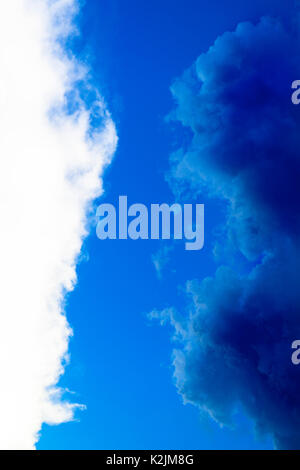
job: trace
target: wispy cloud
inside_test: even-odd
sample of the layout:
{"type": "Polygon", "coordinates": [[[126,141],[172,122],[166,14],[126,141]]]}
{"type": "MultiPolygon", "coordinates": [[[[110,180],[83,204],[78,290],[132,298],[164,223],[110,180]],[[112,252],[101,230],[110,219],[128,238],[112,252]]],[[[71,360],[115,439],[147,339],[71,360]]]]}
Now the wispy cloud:
{"type": "Polygon", "coordinates": [[[164,278],[163,277],[164,270],[166,269],[169,262],[171,258],[171,253],[174,248],[173,246],[169,245],[168,246],[164,246],[160,248],[157,252],[152,255],[152,261],[158,277],[160,279],[164,278]]]}
{"type": "Polygon", "coordinates": [[[34,449],[42,423],[57,424],[71,419],[76,405],[64,402],[57,384],[68,358],[68,342],[71,332],[63,308],[64,295],[76,284],[76,262],[84,238],[87,234],[86,226],[87,216],[91,203],[102,191],[101,177],[104,166],[110,162],[117,140],[115,128],[102,100],[95,91],[93,104],[86,105],[76,90],[76,82],[90,90],[87,69],[64,49],[64,37],[74,31],[74,17],[78,6],[76,0],[11,0],[0,4],[0,47],[1,51],[0,100],[1,137],[0,142],[0,206],[1,220],[0,243],[1,260],[0,271],[1,284],[0,307],[0,368],[1,378],[0,401],[0,448],[5,449],[34,449]],[[98,129],[91,129],[91,113],[97,114],[98,129]]]}

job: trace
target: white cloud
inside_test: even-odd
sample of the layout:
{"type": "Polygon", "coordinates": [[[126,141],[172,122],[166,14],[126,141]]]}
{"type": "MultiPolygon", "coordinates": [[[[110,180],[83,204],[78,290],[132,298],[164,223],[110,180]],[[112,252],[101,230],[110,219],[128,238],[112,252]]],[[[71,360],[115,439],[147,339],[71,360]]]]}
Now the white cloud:
{"type": "Polygon", "coordinates": [[[10,0],[0,2],[0,213],[1,217],[0,234],[0,440],[0,449],[34,449],[42,423],[57,424],[72,419],[74,406],[63,401],[56,386],[67,358],[68,342],[71,331],[63,311],[64,294],[73,288],[76,281],[75,263],[85,236],[86,214],[93,199],[101,193],[101,176],[103,168],[110,161],[117,142],[115,127],[101,100],[98,104],[103,115],[103,126],[99,132],[88,138],[90,112],[77,95],[77,112],[72,115],[57,111],[64,105],[64,95],[74,87],[74,81],[79,78],[86,80],[86,70],[73,58],[67,55],[56,41],[63,34],[70,33],[77,5],[75,0],[10,0]],[[49,110],[55,106],[56,111],[49,120],[49,110]]]}

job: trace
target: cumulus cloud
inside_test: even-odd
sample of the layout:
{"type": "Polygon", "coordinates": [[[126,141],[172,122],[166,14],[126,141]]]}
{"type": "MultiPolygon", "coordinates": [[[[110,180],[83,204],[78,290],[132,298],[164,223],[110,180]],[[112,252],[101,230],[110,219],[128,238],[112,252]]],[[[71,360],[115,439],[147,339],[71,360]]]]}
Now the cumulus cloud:
{"type": "Polygon", "coordinates": [[[188,190],[195,195],[204,194],[222,199],[226,208],[226,223],[222,232],[223,260],[214,277],[187,282],[188,309],[182,317],[175,316],[172,309],[164,310],[161,317],[165,323],[168,317],[181,344],[174,353],[175,378],[179,391],[185,400],[206,411],[221,424],[232,423],[236,410],[243,409],[252,417],[258,431],[272,434],[276,448],[300,448],[300,436],[298,425],[300,418],[300,403],[298,392],[300,381],[299,371],[291,362],[291,342],[300,336],[299,241],[300,111],[291,101],[291,83],[300,76],[299,39],[296,29],[282,25],[279,20],[264,17],[257,24],[241,23],[234,32],[226,32],[173,84],[172,91],[177,105],[170,117],[192,131],[189,147],[179,149],[172,157],[169,179],[175,192],[188,190]]]}
{"type": "Polygon", "coordinates": [[[1,137],[0,144],[0,206],[1,220],[0,243],[1,259],[0,272],[1,284],[0,307],[0,368],[1,378],[0,401],[0,449],[31,449],[35,446],[42,423],[57,424],[72,419],[75,405],[65,402],[57,385],[68,357],[68,340],[72,333],[64,312],[64,297],[76,284],[76,262],[84,238],[87,234],[87,219],[93,199],[101,194],[103,168],[109,163],[115,149],[117,139],[114,125],[102,99],[89,83],[88,69],[69,53],[64,45],[68,36],[75,32],[74,17],[78,8],[76,0],[12,0],[0,3],[0,46],[1,50],[0,101],[1,137]],[[81,97],[83,89],[87,90],[88,100],[81,97]]]}

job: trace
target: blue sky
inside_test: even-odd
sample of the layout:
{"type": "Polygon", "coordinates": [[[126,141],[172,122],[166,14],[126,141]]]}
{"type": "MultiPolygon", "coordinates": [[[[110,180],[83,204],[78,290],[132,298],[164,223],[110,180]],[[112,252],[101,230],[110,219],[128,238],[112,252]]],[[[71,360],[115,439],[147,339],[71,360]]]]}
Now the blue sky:
{"type": "MultiPolygon", "coordinates": [[[[83,259],[78,268],[78,283],[76,289],[67,297],[66,310],[68,319],[74,331],[70,346],[71,361],[61,381],[61,386],[76,392],[69,399],[87,405],[87,410],[77,412],[75,421],[57,426],[43,426],[37,449],[209,449],[272,448],[270,436],[256,436],[251,419],[239,412],[235,429],[223,428],[190,404],[184,405],[173,379],[171,329],[150,321],[146,315],[154,309],[175,306],[177,310],[184,309],[187,301],[182,289],[188,279],[212,277],[217,267],[213,255],[214,233],[224,221],[224,204],[216,198],[209,199],[204,194],[196,196],[197,201],[206,204],[205,247],[201,252],[186,252],[181,244],[176,245],[161,279],[157,275],[151,257],[168,242],[157,241],[99,241],[93,228],[83,247],[83,259]]],[[[117,127],[119,143],[113,162],[104,175],[105,193],[100,202],[116,203],[119,195],[128,195],[129,202],[157,203],[174,201],[174,196],[166,180],[170,155],[189,134],[177,125],[165,121],[175,105],[170,89],[173,82],[226,31],[233,31],[238,23],[248,20],[256,22],[261,16],[267,15],[285,17],[292,2],[285,2],[284,9],[280,0],[249,1],[155,0],[149,2],[134,0],[88,0],[82,7],[79,19],[80,36],[69,45],[78,56],[92,63],[93,79],[105,98],[117,127]]],[[[188,202],[188,195],[181,201],[188,202]]]]}

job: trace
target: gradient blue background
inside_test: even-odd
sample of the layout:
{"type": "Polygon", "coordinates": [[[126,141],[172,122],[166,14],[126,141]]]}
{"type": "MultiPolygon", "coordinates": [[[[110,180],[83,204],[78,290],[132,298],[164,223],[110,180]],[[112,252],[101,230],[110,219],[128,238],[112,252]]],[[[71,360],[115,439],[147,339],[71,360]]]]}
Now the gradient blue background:
{"type": "MultiPolygon", "coordinates": [[[[163,244],[158,241],[99,241],[93,231],[84,246],[85,260],[78,266],[78,285],[67,301],[67,317],[75,333],[70,345],[71,361],[60,385],[76,392],[70,399],[86,405],[88,410],[76,413],[77,421],[56,427],[44,426],[37,449],[189,449],[272,448],[271,440],[256,439],[251,423],[241,415],[239,429],[221,429],[192,406],[183,404],[172,380],[170,331],[148,321],[146,314],[157,306],[173,304],[179,307],[184,300],[179,288],[189,278],[211,275],[216,269],[211,252],[210,235],[222,218],[222,207],[212,202],[201,199],[206,205],[206,248],[200,252],[185,252],[182,244],[177,245],[170,265],[161,280],[157,277],[151,257],[163,244]]],[[[293,2],[276,0],[213,0],[209,2],[202,0],[88,0],[82,8],[79,20],[81,35],[70,46],[83,59],[87,58],[92,65],[94,79],[104,94],[118,128],[119,146],[113,163],[104,176],[105,194],[101,201],[116,203],[118,195],[128,195],[129,203],[140,202],[147,204],[158,202],[172,203],[173,196],[165,180],[169,157],[179,137],[164,120],[173,105],[169,88],[175,78],[179,75],[226,30],[233,30],[239,21],[254,20],[265,14],[282,15],[293,2]]]]}

